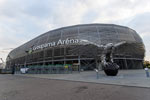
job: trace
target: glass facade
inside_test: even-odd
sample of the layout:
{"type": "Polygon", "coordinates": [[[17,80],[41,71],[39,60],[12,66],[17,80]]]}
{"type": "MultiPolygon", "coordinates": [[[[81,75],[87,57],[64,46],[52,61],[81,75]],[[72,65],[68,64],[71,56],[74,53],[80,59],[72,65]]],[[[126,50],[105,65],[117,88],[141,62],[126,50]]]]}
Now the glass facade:
{"type": "Polygon", "coordinates": [[[81,40],[87,40],[93,43],[95,43],[99,45],[104,45],[108,43],[117,43],[122,41],[126,41],[127,43],[116,49],[114,55],[115,62],[119,65],[121,69],[129,69],[142,68],[142,64],[145,52],[144,44],[143,44],[142,40],[138,34],[133,30],[127,27],[117,25],[109,24],[89,24],[85,25],[79,25],[67,27],[62,28],[50,31],[41,35],[26,43],[15,49],[10,52],[7,58],[7,67],[11,68],[12,67],[14,66],[21,67],[33,65],[37,65],[62,64],[69,64],[80,63],[81,67],[81,68],[88,69],[92,69],[96,67],[96,57],[92,52],[93,52],[100,57],[102,52],[102,50],[98,49],[98,51],[91,46],[89,45],[85,45],[81,43],[78,42],[81,40]]]}

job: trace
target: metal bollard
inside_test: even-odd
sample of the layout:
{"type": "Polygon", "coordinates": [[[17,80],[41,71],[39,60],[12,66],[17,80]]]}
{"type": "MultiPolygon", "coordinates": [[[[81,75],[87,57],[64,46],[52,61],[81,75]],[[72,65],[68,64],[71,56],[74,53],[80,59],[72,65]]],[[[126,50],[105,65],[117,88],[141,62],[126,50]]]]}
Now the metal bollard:
{"type": "Polygon", "coordinates": [[[148,68],[145,68],[146,76],[146,77],[150,77],[148,68]]]}
{"type": "Polygon", "coordinates": [[[96,78],[99,79],[99,73],[97,72],[100,72],[96,69],[95,68],[96,74],[96,78]]]}

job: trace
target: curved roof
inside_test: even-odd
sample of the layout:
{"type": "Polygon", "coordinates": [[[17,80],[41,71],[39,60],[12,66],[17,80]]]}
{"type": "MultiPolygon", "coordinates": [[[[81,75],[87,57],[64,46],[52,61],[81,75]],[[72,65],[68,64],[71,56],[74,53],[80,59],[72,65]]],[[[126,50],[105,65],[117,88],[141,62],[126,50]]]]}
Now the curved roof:
{"type": "Polygon", "coordinates": [[[135,48],[138,48],[137,53],[138,51],[142,54],[144,54],[145,50],[144,49],[144,45],[141,38],[140,37],[135,31],[127,27],[111,24],[85,24],[81,25],[78,25],[66,27],[61,28],[50,31],[47,32],[33,39],[17,48],[13,50],[9,53],[9,56],[11,56],[11,58],[17,58],[26,55],[25,51],[34,46],[43,45],[41,44],[57,41],[60,39],[64,39],[68,38],[73,39],[85,39],[98,44],[106,44],[111,42],[112,43],[117,43],[121,41],[127,41],[128,43],[137,44],[133,46],[138,46],[135,48]]]}

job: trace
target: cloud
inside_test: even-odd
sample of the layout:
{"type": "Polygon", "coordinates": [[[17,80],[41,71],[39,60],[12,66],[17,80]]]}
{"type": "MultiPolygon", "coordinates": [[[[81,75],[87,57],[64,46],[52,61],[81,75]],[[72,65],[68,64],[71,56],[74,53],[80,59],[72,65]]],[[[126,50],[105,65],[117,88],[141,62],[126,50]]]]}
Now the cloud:
{"type": "MultiPolygon", "coordinates": [[[[149,21],[150,5],[150,1],[148,0],[109,0],[69,0],[42,0],[44,1],[38,0],[0,0],[0,48],[3,48],[16,47],[24,43],[45,32],[54,29],[61,27],[78,24],[95,23],[110,23],[123,25],[128,26],[134,29],[140,34],[143,39],[148,51],[150,48],[148,39],[150,30],[149,26],[150,20],[149,21]]],[[[147,55],[147,60],[150,55],[148,52],[147,55]]]]}
{"type": "Polygon", "coordinates": [[[146,56],[147,54],[146,59],[150,60],[150,39],[149,41],[150,35],[150,18],[149,20],[150,16],[150,12],[148,12],[146,13],[139,14],[132,18],[132,19],[128,24],[127,22],[127,26],[129,26],[137,31],[142,38],[144,42],[146,49],[146,56]]]}
{"type": "Polygon", "coordinates": [[[99,9],[99,18],[95,19],[94,23],[95,22],[111,23],[121,23],[121,25],[123,20],[131,18],[136,15],[141,13],[148,12],[150,11],[150,2],[147,1],[149,0],[146,0],[144,3],[144,0],[141,4],[140,0],[135,0],[134,2],[130,0],[112,0],[112,1],[108,3],[104,6],[102,7],[97,5],[97,9],[99,9]]]}

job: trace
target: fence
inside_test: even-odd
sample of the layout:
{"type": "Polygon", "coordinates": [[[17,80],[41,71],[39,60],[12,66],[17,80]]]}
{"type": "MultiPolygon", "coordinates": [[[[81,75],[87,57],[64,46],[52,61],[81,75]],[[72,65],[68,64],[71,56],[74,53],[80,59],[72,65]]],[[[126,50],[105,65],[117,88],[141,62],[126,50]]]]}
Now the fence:
{"type": "Polygon", "coordinates": [[[65,65],[38,65],[28,66],[26,67],[27,69],[26,73],[31,74],[67,74],[72,73],[72,65],[67,65],[69,64],[65,65]]]}

